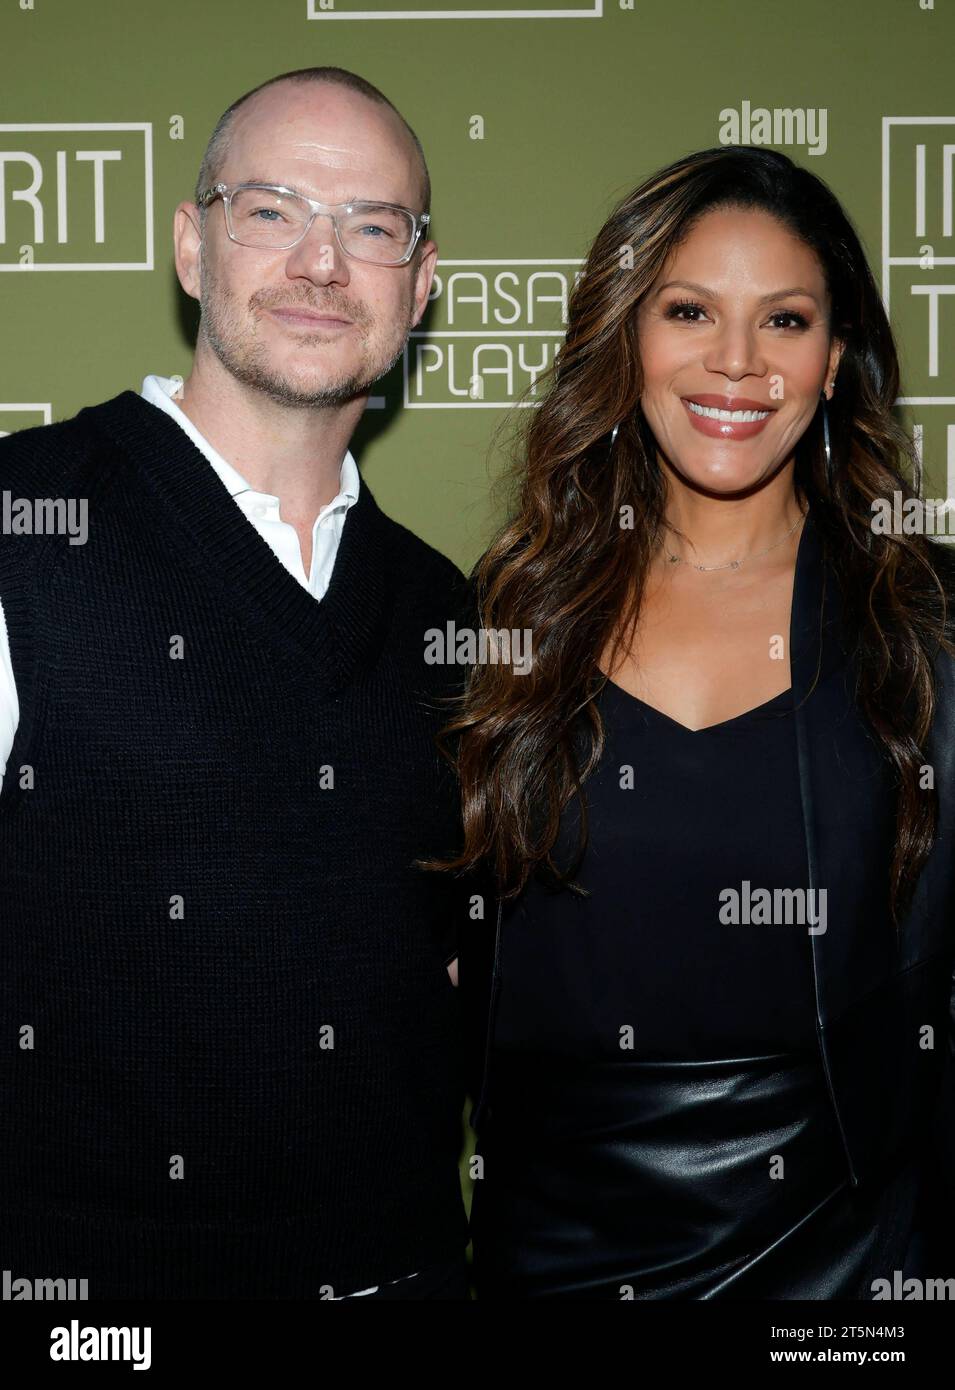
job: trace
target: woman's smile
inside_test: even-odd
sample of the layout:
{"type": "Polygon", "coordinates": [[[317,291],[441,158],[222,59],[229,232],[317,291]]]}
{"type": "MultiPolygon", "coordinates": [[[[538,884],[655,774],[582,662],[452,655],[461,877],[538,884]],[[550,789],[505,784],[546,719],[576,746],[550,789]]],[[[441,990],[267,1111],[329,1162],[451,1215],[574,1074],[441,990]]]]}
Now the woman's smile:
{"type": "Polygon", "coordinates": [[[747,398],[737,397],[722,397],[711,393],[680,398],[694,428],[704,435],[730,441],[748,439],[760,433],[776,407],[767,407],[747,398]]]}

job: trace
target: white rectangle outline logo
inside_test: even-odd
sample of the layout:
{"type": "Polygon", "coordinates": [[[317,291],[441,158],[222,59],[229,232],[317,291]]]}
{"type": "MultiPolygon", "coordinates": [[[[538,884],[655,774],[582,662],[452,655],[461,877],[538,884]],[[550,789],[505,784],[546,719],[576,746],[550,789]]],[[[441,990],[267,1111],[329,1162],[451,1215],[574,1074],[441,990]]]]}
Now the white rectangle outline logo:
{"type": "Polygon", "coordinates": [[[316,9],[319,0],[308,0],[307,20],[391,20],[414,19],[455,19],[478,20],[485,19],[600,18],[603,12],[603,0],[593,0],[592,8],[559,10],[541,10],[507,9],[495,10],[467,9],[444,11],[408,10],[387,12],[371,11],[336,12],[316,9]]]}
{"type": "MultiPolygon", "coordinates": [[[[920,265],[920,257],[892,257],[890,251],[890,141],[892,125],[955,125],[955,117],[888,116],[882,118],[882,296],[887,316],[890,308],[890,274],[892,265],[920,265]]],[[[955,405],[955,396],[903,396],[896,398],[895,405],[955,405]]],[[[955,426],[949,424],[947,432],[949,456],[955,443],[955,426]]],[[[955,257],[934,257],[934,264],[955,264],[955,257]]],[[[955,542],[955,537],[940,536],[935,538],[949,545],[955,542]]],[[[951,495],[952,479],[949,475],[947,493],[951,495]]]]}
{"type": "MultiPolygon", "coordinates": [[[[42,424],[47,425],[52,424],[52,403],[4,403],[0,402],[0,412],[40,412],[43,417],[42,424]]],[[[0,431],[0,438],[7,432],[0,431]]]]}
{"type": "MultiPolygon", "coordinates": [[[[887,315],[890,307],[890,274],[892,265],[920,265],[920,257],[892,257],[890,250],[890,126],[895,125],[955,125],[955,117],[925,116],[887,116],[882,118],[882,296],[887,315]]],[[[896,398],[896,405],[955,405],[955,396],[917,396],[896,398]]],[[[934,265],[955,265],[955,257],[934,257],[934,265]]]]}
{"type": "MultiPolygon", "coordinates": [[[[459,402],[411,403],[409,399],[409,356],[407,345],[403,355],[403,408],[410,409],[494,409],[535,408],[537,403],[463,401],[459,402]]],[[[557,259],[537,258],[493,259],[439,259],[437,268],[461,266],[578,266],[584,264],[584,258],[557,259]]],[[[482,330],[426,330],[412,331],[409,335],[409,343],[413,339],[484,337],[491,335],[492,329],[482,330]]],[[[522,330],[502,329],[493,331],[493,337],[563,337],[565,330],[522,330]]]]}
{"type": "Polygon", "coordinates": [[[139,263],[61,263],[53,262],[24,264],[16,263],[0,263],[0,271],[20,272],[55,271],[99,271],[154,270],[153,194],[152,181],[152,123],[85,123],[64,123],[0,124],[0,132],[79,131],[142,131],[144,135],[145,176],[146,252],[146,261],[139,263]]]}
{"type": "Polygon", "coordinates": [[[52,424],[52,403],[0,403],[0,412],[26,411],[39,411],[44,415],[43,424],[52,424]]]}

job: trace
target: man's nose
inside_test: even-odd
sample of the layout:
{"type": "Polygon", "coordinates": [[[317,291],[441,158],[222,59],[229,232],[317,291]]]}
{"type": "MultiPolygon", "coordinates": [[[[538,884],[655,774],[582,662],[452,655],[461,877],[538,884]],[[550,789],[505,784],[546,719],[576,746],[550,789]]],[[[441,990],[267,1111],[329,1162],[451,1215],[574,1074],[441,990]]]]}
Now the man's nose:
{"type": "Polygon", "coordinates": [[[348,259],[338,242],[331,219],[327,216],[317,215],[302,240],[290,250],[286,267],[287,274],[290,278],[305,277],[318,284],[338,283],[346,284],[350,278],[348,259]]]}

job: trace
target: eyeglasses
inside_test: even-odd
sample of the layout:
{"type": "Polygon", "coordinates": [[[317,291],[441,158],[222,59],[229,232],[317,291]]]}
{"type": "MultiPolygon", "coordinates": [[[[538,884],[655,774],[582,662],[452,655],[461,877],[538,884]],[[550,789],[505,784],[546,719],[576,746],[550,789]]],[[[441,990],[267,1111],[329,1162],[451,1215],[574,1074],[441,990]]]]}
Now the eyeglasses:
{"type": "Polygon", "coordinates": [[[408,262],[424,229],[430,221],[430,214],[417,215],[409,209],[388,203],[362,201],[328,206],[281,186],[258,184],[229,185],[218,183],[200,195],[197,205],[206,209],[218,197],[222,198],[228,235],[235,242],[244,246],[271,250],[289,249],[302,241],[318,214],[331,218],[339,246],[345,254],[355,259],[382,265],[400,265],[408,262]]]}

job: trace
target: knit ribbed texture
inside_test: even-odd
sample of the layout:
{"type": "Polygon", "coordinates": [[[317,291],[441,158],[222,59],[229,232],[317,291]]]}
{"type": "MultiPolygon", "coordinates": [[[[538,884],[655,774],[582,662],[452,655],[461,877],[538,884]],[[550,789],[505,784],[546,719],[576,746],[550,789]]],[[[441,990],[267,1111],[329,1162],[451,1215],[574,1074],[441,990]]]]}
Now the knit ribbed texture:
{"type": "Polygon", "coordinates": [[[178,425],[130,390],[67,421],[0,440],[0,486],[17,496],[89,498],[89,541],[72,547],[66,537],[0,537],[0,595],[6,615],[22,716],[0,796],[0,1105],[0,1262],[17,1277],[88,1278],[90,1298],[320,1297],[398,1278],[459,1252],[468,1238],[457,1169],[464,1099],[459,1001],[444,966],[465,901],[452,879],[414,869],[413,859],[458,843],[454,782],[432,745],[461,670],[424,664],[425,633],[458,613],[460,574],[449,561],[380,512],[365,482],[347,517],[328,593],[319,604],[283,567],[178,425]]]}

